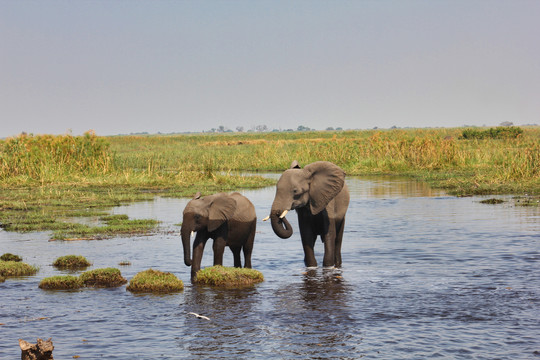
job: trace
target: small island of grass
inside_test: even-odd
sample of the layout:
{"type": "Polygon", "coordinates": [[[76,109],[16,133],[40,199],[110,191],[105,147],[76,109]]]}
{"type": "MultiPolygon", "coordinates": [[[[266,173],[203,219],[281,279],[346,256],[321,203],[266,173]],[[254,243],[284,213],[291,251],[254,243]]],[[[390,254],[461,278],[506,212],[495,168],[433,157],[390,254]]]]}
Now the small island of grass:
{"type": "Polygon", "coordinates": [[[128,291],[136,293],[165,293],[182,291],[184,287],[183,282],[177,278],[174,274],[152,269],[148,269],[137,274],[131,279],[127,288],[128,291]]]}
{"type": "Polygon", "coordinates": [[[21,262],[22,260],[23,259],[19,256],[14,254],[8,253],[6,253],[1,256],[0,255],[0,260],[3,261],[10,261],[21,262]]]}
{"type": "Polygon", "coordinates": [[[102,269],[96,269],[84,272],[80,275],[80,279],[86,287],[116,287],[127,283],[127,281],[121,274],[120,270],[113,268],[104,268],[102,269]]]}
{"type": "Polygon", "coordinates": [[[0,278],[14,277],[23,276],[29,276],[34,275],[38,272],[38,268],[22,262],[16,261],[0,261],[0,278]]]}
{"type": "Polygon", "coordinates": [[[80,255],[67,255],[58,258],[54,261],[53,266],[62,269],[84,269],[92,264],[84,257],[80,255]]]}
{"type": "Polygon", "coordinates": [[[63,275],[59,276],[56,276],[45,278],[40,281],[39,288],[43,289],[52,290],[73,290],[78,289],[84,286],[84,285],[80,278],[75,276],[67,275],[63,275]]]}
{"type": "Polygon", "coordinates": [[[206,285],[231,288],[248,286],[265,281],[262,273],[254,269],[244,268],[225,267],[218,265],[200,270],[197,274],[195,283],[201,285],[206,285]]]}

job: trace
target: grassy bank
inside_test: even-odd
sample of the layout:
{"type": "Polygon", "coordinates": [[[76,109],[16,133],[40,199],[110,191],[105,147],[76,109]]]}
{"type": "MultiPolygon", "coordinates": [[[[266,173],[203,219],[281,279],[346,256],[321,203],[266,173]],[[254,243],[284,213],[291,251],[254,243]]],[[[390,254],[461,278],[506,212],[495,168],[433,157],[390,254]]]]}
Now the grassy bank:
{"type": "MultiPolygon", "coordinates": [[[[256,176],[239,176],[242,171],[258,172],[283,171],[295,159],[304,164],[319,160],[331,161],[342,167],[349,175],[388,174],[409,176],[427,181],[431,186],[443,188],[454,194],[540,194],[540,127],[527,127],[520,131],[509,131],[502,129],[409,129],[325,132],[259,133],[100,137],[91,132],[79,137],[69,136],[41,136],[25,135],[0,141],[0,226],[11,231],[54,230],[59,238],[92,236],[96,238],[126,231],[126,226],[103,226],[99,229],[89,229],[67,219],[82,216],[105,216],[108,208],[129,202],[152,199],[156,194],[178,197],[191,196],[196,192],[209,193],[272,185],[273,181],[256,176]]],[[[148,231],[148,224],[142,224],[143,231],[148,231]]],[[[126,223],[128,230],[134,224],[126,223]]]]}
{"type": "Polygon", "coordinates": [[[237,171],[283,171],[295,159],[304,164],[319,160],[328,160],[344,168],[349,175],[386,174],[411,176],[425,180],[433,186],[447,189],[454,194],[521,193],[536,194],[540,193],[540,127],[529,127],[519,131],[512,131],[465,129],[425,129],[284,133],[248,134],[213,134],[174,136],[110,137],[111,150],[115,153],[114,163],[117,169],[123,169],[134,176],[138,173],[153,179],[169,173],[196,173],[208,178],[224,172],[237,171]]]}

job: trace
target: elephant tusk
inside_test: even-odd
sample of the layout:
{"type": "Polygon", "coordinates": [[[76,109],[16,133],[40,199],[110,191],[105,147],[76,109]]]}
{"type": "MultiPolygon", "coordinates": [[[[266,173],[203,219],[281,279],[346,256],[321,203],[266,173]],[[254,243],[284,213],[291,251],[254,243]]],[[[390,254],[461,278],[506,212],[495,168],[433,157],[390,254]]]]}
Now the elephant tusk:
{"type": "Polygon", "coordinates": [[[283,211],[283,213],[278,217],[281,219],[283,219],[285,217],[289,210],[287,210],[283,211]]]}
{"type": "Polygon", "coordinates": [[[193,230],[190,235],[190,236],[192,239],[195,233],[193,230]]]}
{"type": "Polygon", "coordinates": [[[262,220],[262,221],[266,221],[269,220],[270,216],[269,214],[268,216],[263,219],[262,220]]]}

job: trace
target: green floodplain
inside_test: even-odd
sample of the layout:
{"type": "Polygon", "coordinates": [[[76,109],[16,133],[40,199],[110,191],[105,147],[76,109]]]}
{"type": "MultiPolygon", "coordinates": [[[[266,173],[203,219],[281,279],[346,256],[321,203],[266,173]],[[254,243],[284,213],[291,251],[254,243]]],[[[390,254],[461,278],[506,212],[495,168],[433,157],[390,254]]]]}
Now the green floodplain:
{"type": "Polygon", "coordinates": [[[411,177],[425,181],[432,187],[445,189],[450,194],[461,196],[480,194],[513,194],[520,198],[519,205],[537,205],[540,194],[540,126],[523,127],[414,129],[248,133],[151,135],[101,137],[90,131],[81,136],[63,135],[58,136],[25,134],[0,141],[0,225],[4,230],[21,232],[52,230],[51,240],[98,239],[120,234],[148,233],[158,224],[152,220],[134,220],[124,216],[108,216],[107,208],[131,202],[151,199],[155,196],[188,197],[199,191],[204,194],[273,185],[275,181],[256,175],[257,172],[281,172],[297,159],[301,165],[325,159],[340,166],[350,175],[394,175],[411,177]],[[76,222],[69,218],[96,216],[102,224],[94,227],[76,222]]]}

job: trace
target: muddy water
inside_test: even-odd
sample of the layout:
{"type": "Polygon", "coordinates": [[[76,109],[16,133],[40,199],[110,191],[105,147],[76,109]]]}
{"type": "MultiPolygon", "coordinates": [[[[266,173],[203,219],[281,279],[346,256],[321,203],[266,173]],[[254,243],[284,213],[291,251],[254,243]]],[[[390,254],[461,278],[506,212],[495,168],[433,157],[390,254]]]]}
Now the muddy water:
{"type": "MultiPolygon", "coordinates": [[[[382,178],[350,178],[351,200],[343,243],[343,270],[305,269],[295,213],[288,216],[296,231],[290,240],[282,240],[273,235],[270,224],[259,222],[253,257],[253,266],[263,272],[267,281],[251,289],[223,291],[189,285],[189,269],[183,264],[178,223],[187,200],[157,198],[153,201],[113,209],[112,213],[124,213],[134,218],[155,218],[163,222],[158,235],[98,241],[50,242],[46,233],[19,234],[0,232],[0,251],[23,255],[24,261],[42,267],[37,275],[23,279],[10,279],[0,285],[0,359],[19,359],[18,339],[53,338],[57,360],[78,356],[85,359],[262,359],[271,358],[294,359],[328,358],[419,359],[426,358],[529,359],[540,355],[540,212],[538,208],[515,207],[509,203],[498,205],[480,205],[480,197],[454,198],[414,181],[382,178]],[[43,291],[38,288],[39,279],[61,273],[49,265],[57,256],[82,253],[94,263],[94,268],[110,266],[119,267],[126,278],[150,267],[174,273],[187,284],[184,293],[161,296],[131,294],[122,287],[114,289],[88,289],[73,292],[43,291]],[[194,318],[189,312],[206,315],[211,321],[194,318]],[[117,263],[130,260],[132,266],[120,267],[117,263]]],[[[255,203],[259,219],[266,216],[273,199],[274,188],[243,192],[255,203]]],[[[211,247],[207,246],[203,266],[211,265],[211,247]]],[[[316,245],[318,261],[322,262],[322,243],[316,245]]],[[[232,265],[232,254],[227,251],[224,265],[232,265]]]]}

